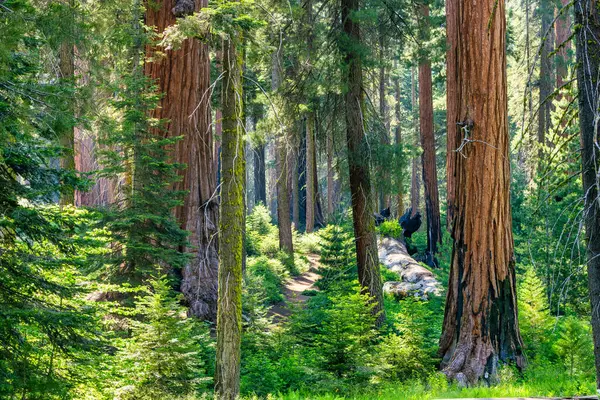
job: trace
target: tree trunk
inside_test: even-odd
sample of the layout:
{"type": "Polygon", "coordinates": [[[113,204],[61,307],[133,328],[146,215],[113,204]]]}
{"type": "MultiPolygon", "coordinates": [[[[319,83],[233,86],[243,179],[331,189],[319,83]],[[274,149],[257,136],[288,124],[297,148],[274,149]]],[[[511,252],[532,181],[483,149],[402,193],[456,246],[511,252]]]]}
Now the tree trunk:
{"type": "MultiPolygon", "coordinates": [[[[555,44],[557,49],[556,52],[556,87],[559,88],[564,84],[565,84],[568,73],[568,65],[569,57],[568,53],[571,48],[570,38],[571,34],[570,27],[571,23],[570,10],[568,9],[558,16],[555,23],[555,44]]],[[[563,8],[569,5],[569,0],[559,0],[563,8]]],[[[561,91],[557,95],[557,100],[561,99],[561,91]]],[[[560,9],[556,11],[560,13],[560,9]]]]}
{"type": "Polygon", "coordinates": [[[454,218],[452,236],[454,242],[442,336],[440,342],[443,372],[449,377],[468,384],[476,384],[480,379],[495,380],[499,362],[513,362],[520,368],[525,366],[518,324],[511,213],[509,188],[510,176],[506,81],[505,24],[505,5],[503,1],[485,0],[476,8],[467,0],[449,0],[448,5],[448,29],[460,27],[459,33],[449,32],[450,49],[457,49],[455,57],[448,60],[457,63],[448,69],[456,73],[456,91],[450,92],[457,110],[456,119],[448,121],[448,126],[460,125],[452,141],[464,145],[454,157],[455,195],[456,212],[454,218]],[[470,141],[463,142],[463,136],[470,141]]]}
{"type": "Polygon", "coordinates": [[[327,168],[327,217],[328,221],[331,221],[334,213],[334,181],[333,158],[333,134],[331,133],[326,134],[327,168]]]}
{"type": "Polygon", "coordinates": [[[359,12],[359,0],[341,0],[341,13],[344,32],[348,36],[350,43],[343,45],[341,51],[345,59],[346,67],[346,75],[344,79],[347,85],[345,96],[345,109],[349,172],[354,231],[355,235],[358,273],[359,282],[364,291],[373,297],[375,304],[374,311],[378,313],[377,324],[381,325],[385,318],[383,306],[382,284],[379,269],[377,243],[374,224],[372,204],[373,204],[369,160],[369,150],[364,131],[363,108],[363,84],[361,56],[357,49],[361,43],[359,23],[355,19],[354,13],[359,12]]]}
{"type": "MultiPolygon", "coordinates": [[[[381,143],[384,146],[389,146],[390,142],[389,135],[390,127],[388,115],[388,106],[386,97],[387,87],[387,78],[385,60],[385,33],[382,26],[379,33],[379,112],[382,124],[381,143]]],[[[384,165],[384,170],[382,176],[382,181],[379,186],[379,211],[391,206],[390,205],[390,197],[388,193],[388,187],[390,179],[390,175],[387,168],[384,165]]]]}
{"type": "Polygon", "coordinates": [[[591,319],[593,332],[597,388],[600,389],[600,203],[599,199],[600,163],[600,150],[598,146],[600,139],[600,134],[597,127],[599,93],[598,86],[598,74],[600,70],[600,44],[598,40],[600,33],[600,5],[594,0],[576,0],[574,4],[575,14],[575,25],[579,27],[576,32],[577,77],[579,92],[579,123],[581,135],[581,144],[584,202],[584,219],[587,243],[588,274],[590,299],[592,312],[591,319]]]}
{"type": "MultiPolygon", "coordinates": [[[[60,122],[60,129],[57,133],[59,140],[59,145],[63,150],[63,154],[60,159],[60,168],[67,171],[75,172],[75,128],[74,124],[75,110],[74,98],[70,96],[65,101],[66,111],[73,120],[65,122],[60,122]]],[[[69,38],[60,44],[59,53],[59,66],[60,78],[71,85],[75,85],[75,49],[73,39],[73,32],[70,31],[69,38]]],[[[75,200],[75,193],[73,189],[65,187],[66,192],[61,193],[59,204],[63,205],[73,205],[75,200]]],[[[74,23],[73,18],[75,4],[74,0],[69,0],[71,27],[74,23]]]]}
{"type": "Polygon", "coordinates": [[[455,193],[457,168],[456,167],[457,155],[456,151],[460,144],[460,130],[456,124],[459,119],[459,113],[458,80],[460,71],[458,67],[459,35],[459,29],[458,0],[446,0],[446,30],[447,42],[446,46],[447,84],[446,96],[447,110],[447,154],[446,163],[447,185],[447,215],[446,228],[451,233],[456,209],[456,197],[455,193]]]}
{"type": "MultiPolygon", "coordinates": [[[[394,87],[396,98],[395,110],[395,114],[397,122],[395,129],[395,140],[397,148],[398,155],[400,156],[399,152],[401,148],[402,144],[401,114],[401,98],[400,81],[398,75],[394,79],[394,87]]],[[[397,194],[398,210],[397,214],[399,218],[404,212],[404,208],[403,197],[404,193],[403,186],[403,176],[401,171],[398,175],[397,184],[398,193],[397,194]]],[[[404,160],[398,159],[396,163],[402,164],[404,160]]]]}
{"type": "Polygon", "coordinates": [[[553,91],[552,84],[552,60],[550,55],[553,50],[553,32],[550,28],[553,18],[553,8],[550,0],[542,0],[540,4],[541,20],[541,29],[540,34],[542,43],[540,59],[539,82],[539,100],[538,123],[538,141],[541,147],[540,154],[543,154],[543,147],[546,143],[546,133],[549,129],[551,124],[551,118],[550,114],[552,107],[552,100],[550,97],[553,91]]]}
{"type": "Polygon", "coordinates": [[[218,301],[215,388],[217,396],[220,400],[234,400],[239,396],[242,322],[242,277],[243,245],[244,185],[245,165],[242,120],[242,103],[241,59],[236,50],[240,36],[233,34],[230,38],[223,41],[223,88],[222,103],[223,121],[222,125],[223,131],[221,158],[222,175],[219,237],[220,243],[220,267],[218,273],[218,301]]]}
{"type": "MultiPolygon", "coordinates": [[[[180,50],[164,50],[164,57],[154,57],[153,61],[145,64],[145,74],[157,82],[159,92],[164,93],[159,107],[152,112],[152,117],[167,121],[164,128],[158,129],[156,134],[171,137],[184,137],[173,146],[173,161],[186,164],[187,167],[179,172],[182,180],[176,184],[174,190],[188,191],[183,205],[176,207],[175,215],[182,228],[190,233],[189,239],[190,247],[186,250],[194,255],[182,271],[181,290],[189,304],[191,313],[200,318],[214,321],[216,317],[217,303],[218,243],[217,239],[218,211],[215,163],[213,159],[213,141],[210,121],[211,117],[210,98],[206,95],[210,85],[210,66],[208,45],[194,39],[188,39],[183,42],[180,50]]],[[[165,0],[157,7],[146,7],[146,25],[155,27],[158,33],[177,22],[172,10],[181,10],[182,5],[174,0],[165,0]]],[[[196,11],[207,5],[206,0],[196,4],[196,11]]],[[[149,47],[147,51],[150,57],[154,49],[149,47]]]]}
{"type": "MultiPolygon", "coordinates": [[[[293,255],[293,241],[291,225],[290,206],[290,202],[288,186],[288,141],[286,127],[281,127],[276,138],[276,163],[277,179],[276,183],[277,205],[277,216],[279,231],[279,248],[291,256],[293,255]]],[[[281,70],[280,49],[277,49],[272,56],[272,89],[275,93],[279,89],[281,77],[281,70]]]]}
{"type": "MultiPolygon", "coordinates": [[[[422,159],[422,166],[424,186],[424,192],[427,220],[427,250],[432,256],[437,252],[437,245],[442,243],[442,235],[440,217],[438,185],[437,178],[436,155],[434,128],[433,124],[434,118],[433,107],[431,63],[425,55],[419,62],[419,99],[420,121],[421,145],[423,150],[422,159]]],[[[422,6],[423,21],[421,27],[421,32],[423,43],[429,40],[429,8],[426,4],[422,6]]]]}
{"type": "Polygon", "coordinates": [[[306,171],[307,175],[306,182],[306,222],[305,229],[308,234],[314,230],[315,216],[315,208],[316,190],[315,183],[316,179],[315,174],[315,144],[314,129],[315,117],[313,112],[309,112],[307,116],[306,123],[306,171]]]}
{"type": "Polygon", "coordinates": [[[260,144],[254,148],[254,170],[255,198],[255,204],[261,203],[266,206],[266,201],[265,162],[265,144],[260,144]]]}
{"type": "MultiPolygon", "coordinates": [[[[420,208],[420,190],[419,167],[419,157],[415,155],[412,159],[411,190],[411,217],[414,217],[420,208]]],[[[415,125],[415,136],[414,140],[415,148],[418,148],[420,133],[420,127],[416,124],[417,114],[416,110],[417,106],[416,85],[415,73],[414,68],[411,68],[411,108],[415,125]]]]}
{"type": "Polygon", "coordinates": [[[298,144],[296,139],[294,142],[294,150],[290,153],[292,153],[292,162],[290,165],[292,169],[292,196],[293,200],[292,207],[292,217],[295,229],[299,229],[300,221],[300,196],[298,162],[299,162],[298,151],[298,144]]]}

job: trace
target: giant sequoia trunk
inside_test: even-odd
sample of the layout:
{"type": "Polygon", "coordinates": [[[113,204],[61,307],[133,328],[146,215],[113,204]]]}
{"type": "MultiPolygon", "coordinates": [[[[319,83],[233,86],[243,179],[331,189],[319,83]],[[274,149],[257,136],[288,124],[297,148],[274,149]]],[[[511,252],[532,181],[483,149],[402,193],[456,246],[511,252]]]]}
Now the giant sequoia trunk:
{"type": "Polygon", "coordinates": [[[372,296],[375,303],[374,311],[379,313],[377,321],[379,325],[384,321],[382,284],[379,269],[377,243],[373,216],[372,202],[373,195],[371,185],[369,162],[369,150],[364,131],[363,108],[363,89],[362,66],[360,52],[358,48],[361,42],[359,23],[355,19],[355,15],[359,10],[359,0],[341,0],[343,28],[345,33],[352,43],[347,44],[340,49],[345,58],[347,90],[345,94],[345,108],[349,172],[353,221],[356,244],[356,250],[359,282],[364,291],[372,296]]]}
{"type": "Polygon", "coordinates": [[[448,88],[450,108],[457,111],[448,122],[449,127],[457,125],[460,129],[454,131],[455,136],[449,143],[459,144],[458,151],[449,146],[448,157],[453,157],[454,170],[448,174],[454,179],[455,207],[452,235],[454,242],[442,336],[440,342],[443,372],[449,377],[472,385],[482,378],[494,380],[499,362],[514,363],[519,367],[523,366],[522,342],[518,328],[512,229],[509,189],[510,178],[506,83],[505,24],[505,6],[503,1],[485,0],[475,7],[467,0],[449,0],[447,4],[447,35],[450,48],[457,52],[448,61],[456,64],[448,66],[456,80],[449,80],[454,86],[448,88]]]}
{"type": "MultiPolygon", "coordinates": [[[[174,189],[188,191],[183,205],[176,208],[175,214],[182,227],[190,233],[189,240],[190,246],[187,250],[194,255],[182,271],[183,278],[181,288],[193,314],[203,319],[214,320],[216,316],[218,255],[217,237],[218,205],[216,193],[216,176],[210,120],[210,97],[206,94],[209,88],[209,53],[208,46],[195,39],[187,39],[179,50],[164,50],[165,57],[157,57],[145,65],[145,74],[157,82],[158,90],[164,94],[159,106],[151,115],[156,118],[168,120],[164,129],[156,132],[170,137],[183,137],[173,148],[173,161],[187,165],[186,169],[181,171],[182,179],[174,189]]],[[[155,27],[159,33],[176,22],[176,16],[173,12],[191,12],[195,10],[185,10],[184,2],[172,0],[164,0],[158,6],[146,7],[146,24],[155,27]]],[[[207,5],[206,0],[196,2],[196,11],[207,5]]],[[[148,55],[152,55],[154,49],[148,48],[148,55]]]]}
{"type": "Polygon", "coordinates": [[[244,145],[242,123],[242,101],[241,60],[236,49],[240,36],[231,34],[231,38],[223,41],[223,87],[222,100],[223,108],[221,164],[222,177],[219,234],[220,246],[219,253],[220,267],[218,271],[218,301],[215,388],[218,400],[235,400],[239,396],[242,322],[242,279],[244,215],[244,186],[245,168],[244,145]]]}
{"type": "Polygon", "coordinates": [[[600,133],[596,122],[599,116],[598,105],[600,98],[600,91],[598,90],[600,66],[600,6],[598,2],[593,0],[576,0],[574,4],[575,12],[575,23],[578,28],[576,35],[577,77],[579,92],[579,119],[581,138],[581,148],[584,198],[584,216],[587,244],[588,273],[596,370],[597,389],[600,389],[600,200],[599,196],[600,168],[600,133]]]}
{"type": "MultiPolygon", "coordinates": [[[[422,159],[422,163],[425,201],[427,220],[427,242],[428,252],[433,256],[437,251],[437,245],[442,243],[442,235],[440,217],[438,185],[437,178],[436,155],[435,141],[433,121],[434,121],[433,108],[431,64],[427,57],[423,57],[419,64],[419,100],[421,144],[423,150],[422,159]]],[[[421,32],[423,41],[429,40],[429,9],[427,5],[423,5],[422,8],[423,19],[421,27],[421,32]]]]}

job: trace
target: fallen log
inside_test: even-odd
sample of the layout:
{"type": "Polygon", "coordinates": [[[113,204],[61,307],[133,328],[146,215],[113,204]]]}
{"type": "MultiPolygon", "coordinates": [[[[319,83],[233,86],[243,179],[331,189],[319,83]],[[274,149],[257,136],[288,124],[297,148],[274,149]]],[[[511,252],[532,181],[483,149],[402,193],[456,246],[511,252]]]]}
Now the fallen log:
{"type": "Polygon", "coordinates": [[[402,281],[389,281],[384,283],[383,288],[384,292],[391,294],[398,298],[414,297],[423,300],[428,300],[431,295],[438,296],[442,294],[442,286],[431,271],[418,263],[408,253],[405,244],[398,240],[386,237],[379,237],[378,242],[379,260],[387,269],[400,275],[402,281]]]}

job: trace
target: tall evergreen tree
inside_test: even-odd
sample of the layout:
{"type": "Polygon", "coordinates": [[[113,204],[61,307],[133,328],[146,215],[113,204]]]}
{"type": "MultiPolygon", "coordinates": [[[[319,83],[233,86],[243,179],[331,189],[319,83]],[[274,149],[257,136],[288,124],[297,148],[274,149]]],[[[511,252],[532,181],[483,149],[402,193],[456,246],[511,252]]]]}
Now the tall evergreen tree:
{"type": "Polygon", "coordinates": [[[216,353],[215,390],[219,399],[228,400],[236,400],[240,389],[240,370],[242,323],[242,280],[244,213],[244,190],[245,168],[242,110],[242,59],[238,51],[240,45],[241,35],[236,32],[229,32],[229,36],[223,41],[223,72],[222,99],[223,129],[221,159],[221,175],[223,183],[221,187],[220,225],[219,236],[220,241],[219,256],[220,264],[218,274],[217,348],[216,353]]]}
{"type": "Polygon", "coordinates": [[[579,122],[581,142],[581,155],[583,179],[584,211],[584,220],[587,243],[587,248],[589,293],[591,305],[591,319],[593,332],[596,373],[596,386],[600,391],[600,214],[599,191],[600,150],[598,146],[600,135],[597,124],[598,114],[598,103],[600,96],[598,89],[598,75],[600,68],[600,6],[596,1],[588,0],[578,0],[574,3],[575,13],[575,22],[577,26],[576,37],[577,79],[579,90],[579,122]]]}
{"type": "Polygon", "coordinates": [[[463,0],[450,0],[447,4],[447,36],[450,49],[456,49],[455,55],[448,59],[448,70],[453,72],[448,77],[448,109],[453,111],[448,120],[448,127],[459,126],[451,132],[456,136],[448,141],[448,156],[453,158],[453,170],[447,173],[454,191],[454,210],[452,228],[453,248],[447,297],[439,353],[443,357],[442,366],[446,375],[463,383],[474,384],[483,378],[495,379],[499,363],[514,363],[519,367],[525,366],[517,317],[515,266],[509,189],[510,178],[506,80],[506,26],[504,1],[485,0],[478,8],[463,0]]]}
{"type": "Polygon", "coordinates": [[[385,318],[383,307],[383,298],[382,285],[378,262],[377,241],[375,233],[373,216],[373,193],[371,182],[369,160],[369,150],[365,135],[363,108],[363,79],[360,25],[356,15],[360,9],[359,0],[342,0],[341,11],[345,40],[341,44],[341,51],[344,58],[344,82],[347,86],[345,94],[345,112],[351,199],[355,239],[359,282],[364,291],[370,295],[375,303],[373,311],[378,314],[377,324],[381,325],[385,318]]]}

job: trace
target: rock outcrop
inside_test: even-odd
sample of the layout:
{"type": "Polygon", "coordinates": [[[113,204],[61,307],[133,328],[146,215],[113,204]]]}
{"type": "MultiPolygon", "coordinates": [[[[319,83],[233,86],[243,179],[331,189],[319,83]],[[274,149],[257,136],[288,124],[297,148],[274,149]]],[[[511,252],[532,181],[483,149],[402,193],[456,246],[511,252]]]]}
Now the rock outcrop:
{"type": "Polygon", "coordinates": [[[396,239],[380,237],[378,241],[379,261],[388,269],[400,275],[402,281],[398,282],[394,281],[385,282],[383,288],[385,292],[400,298],[415,297],[424,300],[428,300],[431,295],[442,295],[442,287],[432,272],[415,261],[408,253],[405,244],[396,239]]]}

